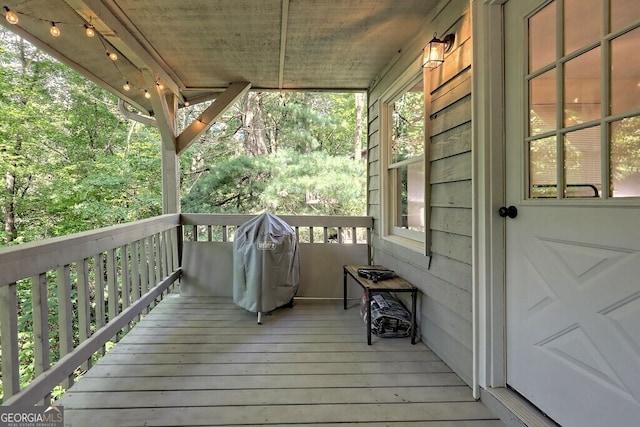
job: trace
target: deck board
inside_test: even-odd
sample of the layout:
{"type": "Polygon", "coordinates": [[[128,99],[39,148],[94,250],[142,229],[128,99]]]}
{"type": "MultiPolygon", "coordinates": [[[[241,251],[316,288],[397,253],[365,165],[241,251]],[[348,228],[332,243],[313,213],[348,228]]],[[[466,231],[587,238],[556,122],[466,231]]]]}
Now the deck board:
{"type": "Polygon", "coordinates": [[[374,336],[372,346],[366,344],[366,327],[360,318],[357,306],[345,311],[340,301],[298,303],[291,309],[282,309],[263,317],[263,325],[256,325],[256,316],[235,306],[228,299],[196,298],[169,296],[156,307],[76,384],[64,396],[58,404],[65,406],[65,424],[71,426],[101,425],[136,426],[256,425],[283,426],[367,426],[497,427],[503,424],[480,402],[473,401],[470,390],[455,373],[422,343],[411,345],[409,339],[381,339],[374,336]]]}

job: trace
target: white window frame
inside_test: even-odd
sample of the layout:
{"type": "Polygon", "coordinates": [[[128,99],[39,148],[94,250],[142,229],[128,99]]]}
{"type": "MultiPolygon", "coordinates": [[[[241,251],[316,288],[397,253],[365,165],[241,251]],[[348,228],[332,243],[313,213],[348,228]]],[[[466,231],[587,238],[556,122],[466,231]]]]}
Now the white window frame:
{"type": "Polygon", "coordinates": [[[430,159],[429,151],[430,144],[428,107],[430,98],[426,82],[430,76],[420,65],[419,61],[416,61],[382,95],[379,99],[380,131],[380,152],[381,206],[382,238],[386,240],[426,255],[430,257],[430,195],[430,159]],[[391,134],[393,127],[393,117],[392,104],[401,96],[421,80],[423,81],[424,93],[424,105],[425,141],[424,154],[415,158],[393,163],[391,152],[391,134]],[[422,161],[425,176],[424,189],[424,200],[423,219],[426,229],[422,232],[395,226],[397,203],[396,193],[390,174],[390,170],[416,162],[422,161]]]}

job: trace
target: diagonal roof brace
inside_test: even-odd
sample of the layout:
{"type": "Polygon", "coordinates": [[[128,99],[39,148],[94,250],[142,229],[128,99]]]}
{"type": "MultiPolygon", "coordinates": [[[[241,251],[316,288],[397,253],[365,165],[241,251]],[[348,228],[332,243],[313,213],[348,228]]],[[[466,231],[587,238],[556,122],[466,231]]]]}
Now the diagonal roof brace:
{"type": "Polygon", "coordinates": [[[177,137],[176,144],[176,151],[179,154],[185,150],[212,126],[220,116],[226,112],[234,103],[248,92],[252,83],[244,82],[237,82],[231,84],[225,91],[221,93],[211,105],[206,109],[177,137]]]}

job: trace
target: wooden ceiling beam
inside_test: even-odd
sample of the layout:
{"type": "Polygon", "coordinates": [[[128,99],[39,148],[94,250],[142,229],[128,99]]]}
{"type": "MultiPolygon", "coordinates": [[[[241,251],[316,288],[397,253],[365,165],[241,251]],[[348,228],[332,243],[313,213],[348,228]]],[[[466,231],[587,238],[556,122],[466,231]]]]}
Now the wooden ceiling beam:
{"type": "Polygon", "coordinates": [[[225,113],[228,109],[250,89],[252,83],[244,82],[237,82],[231,84],[228,88],[217,97],[215,101],[196,118],[177,138],[177,152],[179,154],[185,150],[212,126],[221,115],[225,113]]]}
{"type": "Polygon", "coordinates": [[[288,27],[289,11],[289,0],[282,0],[281,24],[280,39],[279,63],[278,86],[279,90],[283,88],[284,72],[285,60],[286,56],[286,44],[288,27]]]}
{"type": "Polygon", "coordinates": [[[127,16],[116,16],[117,7],[112,4],[110,8],[104,3],[112,3],[108,0],[63,0],[88,22],[92,23],[100,34],[129,60],[143,71],[147,69],[154,73],[156,78],[160,80],[163,84],[181,100],[180,84],[167,73],[163,67],[138,40],[123,23],[127,16]]]}

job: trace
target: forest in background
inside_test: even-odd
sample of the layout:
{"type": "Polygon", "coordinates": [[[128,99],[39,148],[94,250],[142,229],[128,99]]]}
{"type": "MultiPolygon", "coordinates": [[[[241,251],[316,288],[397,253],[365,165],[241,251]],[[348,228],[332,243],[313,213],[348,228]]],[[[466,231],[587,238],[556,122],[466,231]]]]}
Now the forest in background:
{"type": "MultiPolygon", "coordinates": [[[[157,129],[126,119],[119,109],[116,97],[6,30],[0,28],[0,171],[3,183],[0,198],[3,226],[0,230],[0,247],[45,239],[156,216],[162,213],[161,139],[157,129]]],[[[181,173],[182,211],[204,213],[256,213],[267,210],[277,214],[365,215],[366,162],[363,157],[366,128],[365,94],[348,93],[250,92],[180,157],[181,173]]],[[[34,338],[30,279],[17,282],[20,376],[21,388],[34,378],[34,338]]],[[[55,277],[48,275],[49,346],[51,363],[59,359],[58,307],[55,277]]],[[[187,127],[208,105],[204,104],[181,108],[178,120],[179,129],[187,127]]],[[[78,325],[73,324],[75,346],[79,344],[78,325]]],[[[77,307],[77,291],[74,287],[71,296],[73,308],[77,307]]],[[[59,397],[64,390],[59,385],[52,396],[59,397]]],[[[91,316],[96,317],[95,306],[91,305],[91,316]]],[[[92,281],[91,293],[97,292],[92,281]]],[[[0,383],[0,404],[3,395],[0,383]]]]}
{"type": "MultiPolygon", "coordinates": [[[[0,196],[3,224],[0,234],[0,246],[23,243],[151,217],[162,213],[160,136],[155,128],[126,119],[118,109],[116,97],[3,28],[0,32],[0,169],[4,183],[0,196]]],[[[267,210],[277,214],[365,215],[366,164],[361,155],[366,127],[365,94],[359,93],[250,92],[235,105],[204,135],[180,157],[182,212],[239,213],[256,213],[267,210]]],[[[187,127],[208,104],[181,108],[178,119],[179,128],[187,127]]]]}

